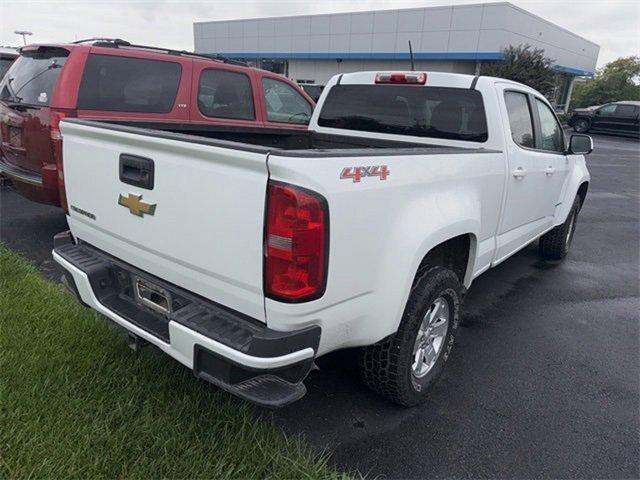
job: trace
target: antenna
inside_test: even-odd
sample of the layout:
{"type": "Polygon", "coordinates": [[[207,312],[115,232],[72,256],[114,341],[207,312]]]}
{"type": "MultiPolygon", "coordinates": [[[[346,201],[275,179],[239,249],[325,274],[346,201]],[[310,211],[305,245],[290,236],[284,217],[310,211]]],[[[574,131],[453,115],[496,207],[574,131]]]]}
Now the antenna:
{"type": "Polygon", "coordinates": [[[33,33],[29,31],[20,30],[16,30],[15,32],[14,30],[14,34],[22,36],[23,40],[23,43],[26,47],[26,36],[30,36],[34,34],[33,33]]]}
{"type": "Polygon", "coordinates": [[[414,71],[415,69],[414,59],[412,47],[411,40],[408,41],[409,50],[411,65],[411,71],[414,71]]]}

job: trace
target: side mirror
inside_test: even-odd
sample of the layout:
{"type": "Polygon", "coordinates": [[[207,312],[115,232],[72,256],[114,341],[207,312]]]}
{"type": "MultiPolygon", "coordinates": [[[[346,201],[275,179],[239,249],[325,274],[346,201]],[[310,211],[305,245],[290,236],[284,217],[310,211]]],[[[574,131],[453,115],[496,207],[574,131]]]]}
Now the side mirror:
{"type": "Polygon", "coordinates": [[[588,135],[578,134],[574,134],[570,137],[568,153],[571,154],[581,154],[586,155],[590,154],[593,150],[593,142],[592,138],[588,135]]]}

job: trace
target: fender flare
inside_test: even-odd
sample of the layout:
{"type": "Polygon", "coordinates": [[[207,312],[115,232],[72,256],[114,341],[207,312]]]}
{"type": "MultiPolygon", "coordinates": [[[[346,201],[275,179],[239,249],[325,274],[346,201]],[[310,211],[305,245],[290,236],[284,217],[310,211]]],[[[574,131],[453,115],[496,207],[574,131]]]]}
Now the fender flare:
{"type": "Polygon", "coordinates": [[[414,277],[418,270],[421,263],[431,251],[441,244],[460,236],[467,235],[470,237],[467,265],[465,273],[465,278],[460,282],[466,285],[472,274],[477,252],[477,243],[478,233],[480,228],[479,221],[470,219],[458,222],[434,232],[422,243],[412,264],[414,277]]]}
{"type": "Polygon", "coordinates": [[[584,203],[590,180],[590,176],[584,161],[584,156],[582,159],[577,161],[575,166],[572,170],[570,177],[567,182],[562,201],[556,208],[554,226],[562,225],[568,216],[576,196],[580,190],[582,197],[581,207],[584,203]]]}
{"type": "Polygon", "coordinates": [[[400,308],[394,317],[394,321],[391,327],[390,334],[398,330],[406,305],[409,298],[416,275],[423,260],[434,248],[443,243],[454,238],[464,235],[469,235],[470,239],[469,246],[469,250],[465,277],[461,283],[467,288],[472,278],[477,252],[477,240],[480,229],[479,221],[476,219],[468,218],[443,227],[431,233],[428,237],[424,239],[416,250],[405,279],[403,291],[405,292],[400,303],[400,308]]]}

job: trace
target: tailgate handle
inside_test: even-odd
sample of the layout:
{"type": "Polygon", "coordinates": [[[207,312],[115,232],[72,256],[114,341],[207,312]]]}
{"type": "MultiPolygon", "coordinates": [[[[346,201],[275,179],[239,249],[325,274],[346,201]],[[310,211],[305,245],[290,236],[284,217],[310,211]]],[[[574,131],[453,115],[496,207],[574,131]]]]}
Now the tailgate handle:
{"type": "Polygon", "coordinates": [[[152,190],[154,186],[154,163],[152,159],[128,154],[121,154],[119,158],[119,178],[121,182],[142,188],[152,190]]]}

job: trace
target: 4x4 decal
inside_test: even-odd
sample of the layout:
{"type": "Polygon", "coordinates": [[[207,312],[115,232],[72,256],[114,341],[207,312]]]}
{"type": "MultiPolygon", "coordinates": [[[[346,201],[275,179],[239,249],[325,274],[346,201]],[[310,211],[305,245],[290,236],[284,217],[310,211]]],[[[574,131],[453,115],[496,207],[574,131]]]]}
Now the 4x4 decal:
{"type": "Polygon", "coordinates": [[[340,175],[340,179],[351,179],[355,183],[359,183],[363,177],[378,177],[382,181],[386,180],[390,173],[389,168],[385,165],[380,166],[371,166],[349,167],[344,167],[340,175]]]}

